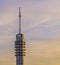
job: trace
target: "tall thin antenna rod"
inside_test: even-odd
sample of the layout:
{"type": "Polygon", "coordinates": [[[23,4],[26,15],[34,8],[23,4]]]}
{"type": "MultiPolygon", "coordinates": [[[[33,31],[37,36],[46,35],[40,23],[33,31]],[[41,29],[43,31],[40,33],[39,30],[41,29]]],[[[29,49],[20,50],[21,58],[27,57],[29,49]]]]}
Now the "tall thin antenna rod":
{"type": "Polygon", "coordinates": [[[21,33],[21,12],[19,7],[19,33],[21,33]]]}

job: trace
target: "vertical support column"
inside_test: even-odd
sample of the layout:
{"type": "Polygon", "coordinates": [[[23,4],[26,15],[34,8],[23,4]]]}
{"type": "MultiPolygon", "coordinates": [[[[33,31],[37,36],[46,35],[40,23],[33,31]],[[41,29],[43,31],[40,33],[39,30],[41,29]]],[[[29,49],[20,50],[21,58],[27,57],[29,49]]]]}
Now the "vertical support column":
{"type": "Polygon", "coordinates": [[[25,51],[25,43],[23,39],[23,34],[17,34],[16,37],[15,45],[15,49],[16,53],[15,51],[16,55],[16,65],[23,65],[24,61],[25,51]]]}
{"type": "Polygon", "coordinates": [[[16,65],[23,65],[22,58],[22,56],[17,56],[16,59],[16,65]]]}

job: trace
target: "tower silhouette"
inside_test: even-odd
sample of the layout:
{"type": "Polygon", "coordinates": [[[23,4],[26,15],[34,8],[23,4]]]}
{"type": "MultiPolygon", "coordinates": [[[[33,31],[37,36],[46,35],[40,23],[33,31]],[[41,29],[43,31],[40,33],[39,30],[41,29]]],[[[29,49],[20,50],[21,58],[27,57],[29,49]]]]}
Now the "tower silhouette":
{"type": "Polygon", "coordinates": [[[15,51],[16,61],[16,65],[23,65],[24,61],[23,63],[24,60],[25,52],[25,43],[23,34],[21,32],[21,12],[19,7],[19,32],[16,36],[15,47],[15,51]]]}

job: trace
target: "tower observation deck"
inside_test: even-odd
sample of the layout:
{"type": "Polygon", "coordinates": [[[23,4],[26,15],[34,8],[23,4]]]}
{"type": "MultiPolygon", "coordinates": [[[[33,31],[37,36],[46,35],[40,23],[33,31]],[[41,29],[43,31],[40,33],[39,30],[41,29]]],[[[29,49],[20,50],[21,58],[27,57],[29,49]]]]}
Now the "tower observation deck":
{"type": "Polygon", "coordinates": [[[19,7],[19,32],[16,36],[15,47],[15,51],[16,61],[16,65],[23,65],[24,58],[25,54],[25,43],[23,34],[21,32],[21,12],[19,7]]]}

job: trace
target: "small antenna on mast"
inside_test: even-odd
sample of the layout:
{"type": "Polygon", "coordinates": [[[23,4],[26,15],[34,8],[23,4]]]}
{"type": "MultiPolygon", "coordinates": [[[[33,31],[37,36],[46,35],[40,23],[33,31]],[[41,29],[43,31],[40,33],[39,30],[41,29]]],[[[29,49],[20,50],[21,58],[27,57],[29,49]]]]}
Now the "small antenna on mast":
{"type": "Polygon", "coordinates": [[[19,6],[19,33],[21,33],[21,11],[20,10],[21,8],[19,6]]]}

